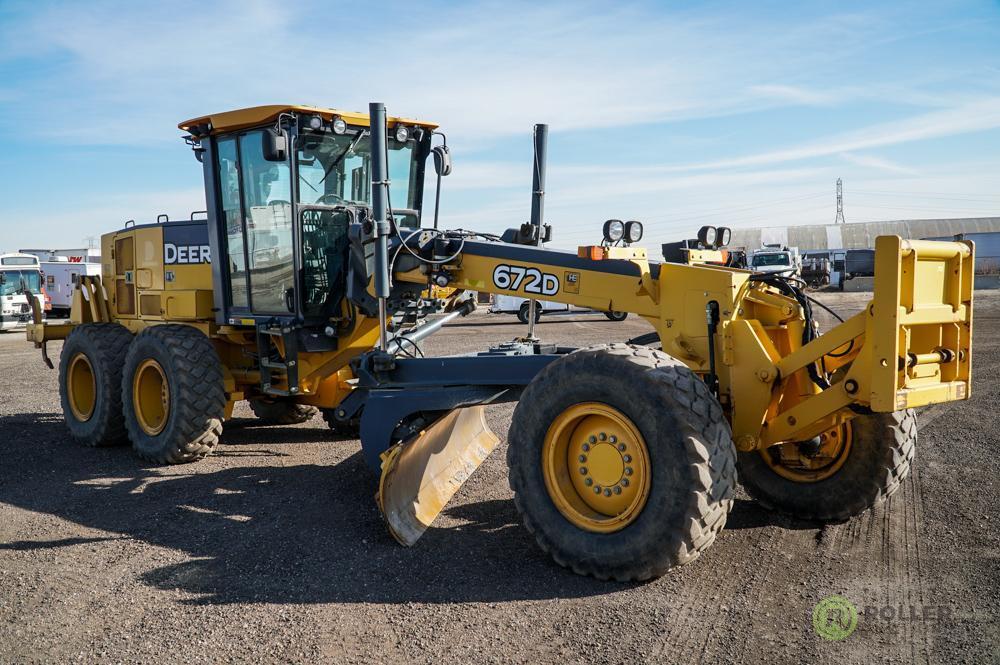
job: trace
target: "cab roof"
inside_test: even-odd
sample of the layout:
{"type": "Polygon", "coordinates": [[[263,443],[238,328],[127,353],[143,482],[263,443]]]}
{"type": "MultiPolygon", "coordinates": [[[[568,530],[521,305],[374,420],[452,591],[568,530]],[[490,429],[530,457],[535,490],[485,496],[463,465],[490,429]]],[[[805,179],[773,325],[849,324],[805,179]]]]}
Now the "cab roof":
{"type": "MultiPolygon", "coordinates": [[[[335,116],[340,116],[349,125],[369,127],[369,115],[363,112],[347,111],[303,105],[264,105],[206,115],[182,122],[177,127],[196,136],[214,135],[269,123],[275,121],[281,113],[296,113],[310,115],[319,115],[329,122],[335,116]]],[[[431,130],[436,129],[438,124],[399,117],[390,117],[386,118],[389,127],[401,124],[420,126],[431,130]]]]}

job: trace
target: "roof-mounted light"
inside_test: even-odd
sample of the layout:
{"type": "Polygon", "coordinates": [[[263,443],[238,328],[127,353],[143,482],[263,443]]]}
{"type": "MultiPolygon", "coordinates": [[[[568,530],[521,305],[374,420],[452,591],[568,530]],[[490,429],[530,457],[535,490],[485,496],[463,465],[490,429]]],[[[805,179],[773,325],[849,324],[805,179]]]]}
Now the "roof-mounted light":
{"type": "Polygon", "coordinates": [[[313,115],[309,117],[307,123],[309,128],[314,131],[318,131],[323,127],[324,123],[322,117],[318,115],[313,115]]]}
{"type": "Polygon", "coordinates": [[[624,238],[629,243],[635,243],[641,241],[643,234],[643,226],[641,222],[632,220],[625,223],[624,230],[624,238]]]}
{"type": "Polygon", "coordinates": [[[335,116],[332,123],[332,128],[334,133],[338,135],[343,135],[347,129],[347,125],[343,118],[339,116],[335,116]]]}
{"type": "Polygon", "coordinates": [[[409,130],[406,126],[402,125],[397,125],[395,132],[395,137],[397,141],[402,143],[407,141],[409,137],[409,130]]]}
{"type": "Polygon", "coordinates": [[[621,220],[615,219],[609,219],[604,223],[603,230],[603,235],[606,242],[613,243],[618,242],[624,237],[625,231],[625,225],[621,220]]]}
{"type": "Polygon", "coordinates": [[[698,239],[701,244],[708,248],[714,248],[718,237],[718,230],[713,226],[702,226],[698,233],[698,239]]]}

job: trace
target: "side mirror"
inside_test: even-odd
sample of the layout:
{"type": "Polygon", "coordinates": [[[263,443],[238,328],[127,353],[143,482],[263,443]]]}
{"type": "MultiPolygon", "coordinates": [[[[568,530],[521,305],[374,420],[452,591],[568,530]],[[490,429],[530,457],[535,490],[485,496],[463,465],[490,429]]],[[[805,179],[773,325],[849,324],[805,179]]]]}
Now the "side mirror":
{"type": "Polygon", "coordinates": [[[288,137],[287,132],[283,130],[277,131],[268,129],[262,133],[262,149],[264,160],[271,162],[283,162],[287,160],[287,153],[288,137]]]}
{"type": "Polygon", "coordinates": [[[441,145],[433,148],[431,152],[433,156],[435,172],[440,176],[448,176],[452,171],[452,164],[450,156],[450,151],[446,145],[441,145]]]}

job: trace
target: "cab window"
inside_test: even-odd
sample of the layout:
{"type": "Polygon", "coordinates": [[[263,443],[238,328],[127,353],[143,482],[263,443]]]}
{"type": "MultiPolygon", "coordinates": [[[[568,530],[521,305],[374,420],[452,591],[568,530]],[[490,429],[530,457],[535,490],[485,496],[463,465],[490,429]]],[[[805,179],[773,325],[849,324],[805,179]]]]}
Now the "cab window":
{"type": "Polygon", "coordinates": [[[240,161],[247,264],[250,284],[250,304],[255,313],[288,313],[294,311],[293,219],[290,192],[290,170],[288,162],[270,162],[264,159],[262,144],[262,131],[253,131],[240,136],[240,161]]]}

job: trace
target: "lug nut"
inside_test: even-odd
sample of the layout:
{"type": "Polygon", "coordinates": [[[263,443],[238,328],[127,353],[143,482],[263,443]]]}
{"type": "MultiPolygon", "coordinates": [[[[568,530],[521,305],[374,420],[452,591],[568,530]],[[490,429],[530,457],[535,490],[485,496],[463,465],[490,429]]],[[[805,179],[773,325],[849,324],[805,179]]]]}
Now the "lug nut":
{"type": "Polygon", "coordinates": [[[622,488],[620,486],[616,486],[614,489],[614,493],[619,496],[622,492],[622,488]]]}
{"type": "Polygon", "coordinates": [[[590,444],[588,443],[584,443],[582,446],[582,450],[586,452],[588,452],[590,449],[590,444]]]}
{"type": "Polygon", "coordinates": [[[579,471],[581,474],[582,475],[586,476],[587,474],[587,468],[585,467],[580,467],[579,471]]]}
{"type": "Polygon", "coordinates": [[[629,486],[629,482],[628,478],[622,478],[620,482],[621,486],[625,487],[629,486]]]}
{"type": "Polygon", "coordinates": [[[615,444],[613,443],[617,443],[617,438],[615,435],[611,435],[609,438],[610,443],[615,444]]]}
{"type": "Polygon", "coordinates": [[[587,459],[586,455],[582,455],[582,454],[578,456],[578,458],[579,462],[584,463],[588,460],[587,459]]]}
{"type": "Polygon", "coordinates": [[[595,486],[594,489],[595,494],[600,494],[602,490],[602,488],[598,485],[599,486],[595,486]]]}
{"type": "Polygon", "coordinates": [[[624,471],[627,476],[631,476],[633,473],[633,469],[630,467],[626,467],[624,471]]]}
{"type": "Polygon", "coordinates": [[[611,490],[609,489],[604,489],[604,493],[603,491],[605,497],[610,497],[611,495],[611,490]]]}
{"type": "Polygon", "coordinates": [[[626,463],[630,463],[632,460],[631,456],[627,454],[623,456],[623,461],[626,463]]]}
{"type": "Polygon", "coordinates": [[[589,477],[584,480],[585,485],[590,486],[593,484],[593,480],[589,477]]]}
{"type": "Polygon", "coordinates": [[[589,443],[593,444],[596,443],[597,440],[595,436],[591,435],[588,439],[589,443]]]}
{"type": "Polygon", "coordinates": [[[599,435],[600,440],[603,441],[607,440],[607,436],[606,433],[602,432],[599,435]]]}
{"type": "Polygon", "coordinates": [[[617,445],[619,451],[624,451],[626,448],[625,444],[623,443],[621,443],[617,445]]]}

